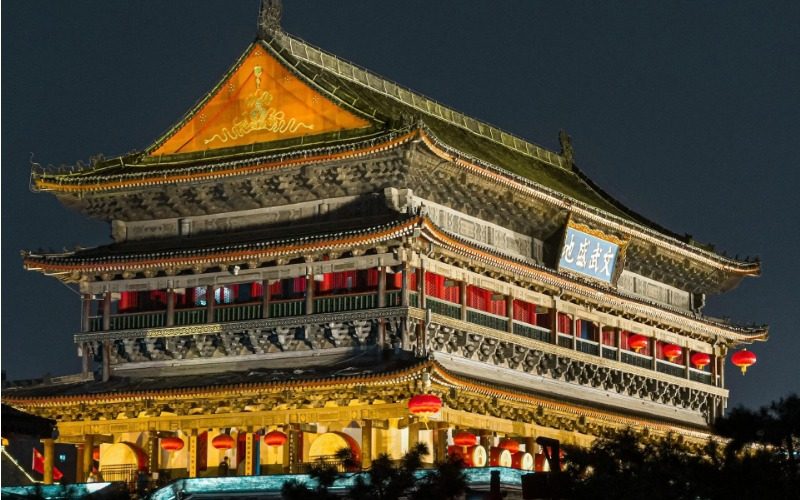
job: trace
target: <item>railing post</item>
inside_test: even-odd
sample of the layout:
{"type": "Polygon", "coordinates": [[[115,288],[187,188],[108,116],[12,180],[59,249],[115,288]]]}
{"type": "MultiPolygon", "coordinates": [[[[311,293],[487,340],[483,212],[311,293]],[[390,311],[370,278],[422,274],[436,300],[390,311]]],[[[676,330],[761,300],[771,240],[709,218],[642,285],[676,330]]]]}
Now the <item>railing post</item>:
{"type": "Polygon", "coordinates": [[[216,285],[208,285],[206,288],[206,323],[215,323],[215,305],[216,285]]]}

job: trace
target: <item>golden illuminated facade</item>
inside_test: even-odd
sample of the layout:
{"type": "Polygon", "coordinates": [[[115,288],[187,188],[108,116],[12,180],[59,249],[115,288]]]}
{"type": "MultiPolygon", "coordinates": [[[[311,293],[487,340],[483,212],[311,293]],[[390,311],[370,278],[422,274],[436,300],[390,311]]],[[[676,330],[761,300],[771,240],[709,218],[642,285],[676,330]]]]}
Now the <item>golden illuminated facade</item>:
{"type": "Polygon", "coordinates": [[[573,163],[569,138],[562,135],[562,151],[554,153],[438,104],[282,32],[272,2],[264,2],[259,37],[208,95],[166,134],[143,152],[103,161],[72,174],[33,171],[34,186],[88,215],[110,221],[114,242],[107,246],[59,254],[25,253],[24,266],[78,287],[84,296],[82,329],[74,336],[83,360],[83,373],[61,384],[4,391],[3,402],[58,421],[59,439],[81,448],[81,479],[93,466],[92,450],[99,445],[99,467],[109,475],[140,467],[177,476],[213,475],[225,455],[241,475],[293,471],[343,445],[358,451],[363,468],[380,452],[397,458],[418,440],[430,443],[429,463],[444,456],[456,430],[470,430],[488,450],[508,436],[535,454],[534,438],[542,436],[585,445],[612,429],[633,426],[659,436],[674,431],[697,443],[708,437],[708,424],[725,407],[724,360],[730,347],[767,338],[766,328],[741,328],[702,315],[705,296],[731,290],[743,277],[759,275],[759,263],[730,259],[654,225],[599,190],[573,163]],[[408,400],[416,394],[437,394],[444,406],[427,421],[409,412],[408,400]],[[269,446],[262,437],[274,429],[285,433],[286,443],[269,446]],[[233,441],[213,440],[223,433],[233,441]]]}

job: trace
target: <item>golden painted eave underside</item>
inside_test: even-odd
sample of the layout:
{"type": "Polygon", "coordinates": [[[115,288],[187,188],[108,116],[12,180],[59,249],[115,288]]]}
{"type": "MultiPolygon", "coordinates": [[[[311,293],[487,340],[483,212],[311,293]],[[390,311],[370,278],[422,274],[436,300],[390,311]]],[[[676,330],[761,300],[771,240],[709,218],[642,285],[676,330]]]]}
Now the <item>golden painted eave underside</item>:
{"type": "MultiPolygon", "coordinates": [[[[322,409],[329,407],[331,402],[346,400],[357,405],[371,405],[404,403],[416,393],[429,392],[439,395],[448,409],[521,422],[534,422],[547,426],[563,426],[574,431],[594,435],[601,435],[608,430],[629,427],[652,430],[660,434],[677,433],[696,439],[705,439],[710,435],[704,430],[576,404],[567,403],[460,377],[449,372],[435,361],[425,361],[405,369],[377,374],[323,379],[240,384],[220,386],[128,392],[118,390],[112,393],[25,397],[6,391],[3,395],[3,402],[21,410],[65,422],[72,422],[64,415],[72,415],[74,410],[88,416],[100,412],[106,415],[152,413],[153,409],[166,405],[173,411],[191,405],[186,414],[195,414],[193,409],[219,409],[234,400],[245,400],[257,405],[257,398],[271,401],[277,409],[303,408],[310,401],[317,401],[322,409]],[[428,391],[423,388],[423,380],[428,377],[431,383],[428,391]]],[[[409,416],[404,407],[399,417],[409,416]]],[[[269,411],[269,407],[257,411],[269,411]]]]}

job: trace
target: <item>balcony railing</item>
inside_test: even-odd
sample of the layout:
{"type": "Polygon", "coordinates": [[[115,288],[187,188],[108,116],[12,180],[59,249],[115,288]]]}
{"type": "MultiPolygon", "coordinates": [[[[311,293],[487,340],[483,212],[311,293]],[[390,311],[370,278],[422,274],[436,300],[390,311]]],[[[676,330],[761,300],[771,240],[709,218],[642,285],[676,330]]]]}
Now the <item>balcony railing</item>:
{"type": "Polygon", "coordinates": [[[678,377],[685,377],[686,375],[685,367],[677,364],[666,361],[661,360],[657,360],[656,367],[658,372],[678,377]]]}
{"type": "Polygon", "coordinates": [[[622,350],[624,351],[621,354],[621,361],[625,363],[644,368],[650,369],[652,366],[652,357],[636,353],[622,350]]]}
{"type": "Polygon", "coordinates": [[[426,297],[426,308],[431,310],[434,313],[457,319],[461,319],[461,305],[454,303],[431,297],[426,297]]]}
{"type": "Polygon", "coordinates": [[[557,342],[559,346],[567,348],[572,349],[573,345],[573,339],[572,335],[564,334],[559,332],[557,338],[557,342]]]}
{"type": "Polygon", "coordinates": [[[377,307],[377,293],[368,293],[324,296],[314,298],[314,313],[330,313],[368,309],[372,309],[377,307]]]}
{"type": "Polygon", "coordinates": [[[214,314],[215,322],[220,322],[243,321],[262,318],[262,307],[260,303],[246,303],[248,304],[224,305],[220,305],[215,308],[214,314]]]}
{"type": "Polygon", "coordinates": [[[513,328],[515,334],[543,342],[550,343],[552,338],[551,330],[534,325],[528,324],[522,322],[514,321],[513,328]]]}
{"type": "Polygon", "coordinates": [[[713,378],[711,373],[704,371],[691,368],[690,367],[689,376],[690,380],[697,382],[708,384],[713,384],[713,378]]]}
{"type": "Polygon", "coordinates": [[[603,345],[602,344],[601,349],[602,357],[609,360],[617,360],[617,348],[609,346],[603,345]]]}
{"type": "Polygon", "coordinates": [[[599,355],[599,344],[598,342],[580,338],[576,338],[576,350],[589,354],[595,355],[599,355]]]}
{"type": "Polygon", "coordinates": [[[180,326],[187,325],[202,324],[206,322],[207,310],[204,306],[200,308],[186,309],[179,309],[175,311],[175,325],[180,326]]]}
{"type": "Polygon", "coordinates": [[[508,319],[503,317],[469,308],[467,310],[467,321],[486,327],[503,331],[507,331],[508,325],[508,319]]]}

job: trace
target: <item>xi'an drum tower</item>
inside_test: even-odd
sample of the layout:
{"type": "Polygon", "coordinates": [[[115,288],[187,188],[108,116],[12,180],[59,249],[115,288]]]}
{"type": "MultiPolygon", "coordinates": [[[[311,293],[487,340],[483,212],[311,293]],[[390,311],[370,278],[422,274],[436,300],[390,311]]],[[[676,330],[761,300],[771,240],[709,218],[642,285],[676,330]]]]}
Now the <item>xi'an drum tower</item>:
{"type": "MultiPolygon", "coordinates": [[[[239,476],[301,472],[346,446],[365,469],[382,452],[398,459],[419,441],[428,444],[430,465],[452,453],[463,454],[469,467],[500,466],[525,470],[545,470],[539,437],[586,447],[597,437],[630,427],[647,436],[674,434],[699,445],[713,435],[709,425],[726,408],[725,358],[744,370],[756,359],[744,346],[768,339],[767,327],[740,327],[702,314],[707,296],[730,291],[744,278],[761,274],[758,260],[735,260],[643,218],[600,189],[574,163],[570,138],[562,131],[560,152],[550,151],[449,108],[287,34],[280,27],[280,3],[263,0],[256,37],[215,86],[166,133],[141,152],[101,160],[70,172],[33,168],[32,186],[87,216],[109,222],[113,243],[61,253],[23,252],[24,267],[78,288],[82,296],[81,329],[73,335],[83,372],[59,383],[5,389],[2,403],[57,422],[57,441],[78,447],[78,481],[85,481],[95,467],[108,480],[145,471],[172,478],[214,476],[224,459],[239,476]]],[[[44,463],[53,464],[53,439],[44,439],[44,463]]]]}

